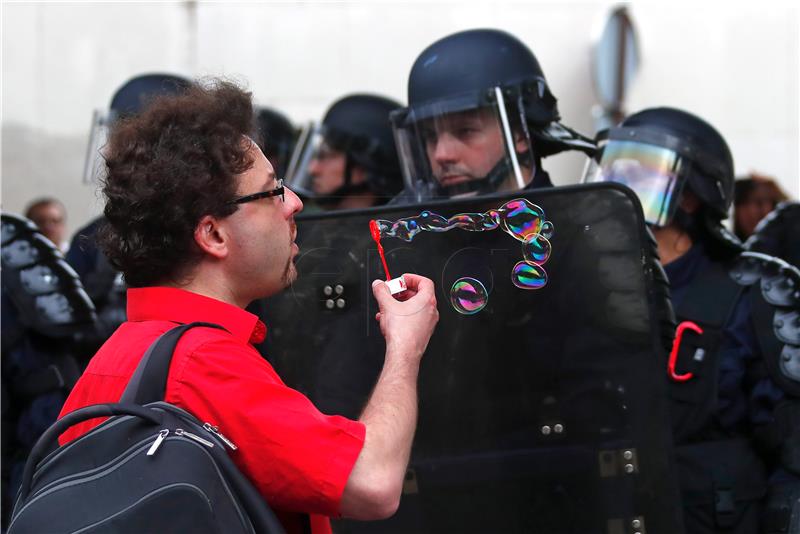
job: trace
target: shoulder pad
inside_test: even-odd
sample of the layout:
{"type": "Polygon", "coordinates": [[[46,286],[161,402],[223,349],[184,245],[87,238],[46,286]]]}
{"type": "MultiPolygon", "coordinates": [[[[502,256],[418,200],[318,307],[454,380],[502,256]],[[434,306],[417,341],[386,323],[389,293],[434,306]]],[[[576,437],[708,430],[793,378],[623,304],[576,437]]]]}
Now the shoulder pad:
{"type": "Polygon", "coordinates": [[[17,311],[22,323],[44,335],[51,337],[67,336],[79,330],[93,325],[96,317],[93,304],[85,292],[77,275],[64,259],[60,251],[46,238],[41,234],[33,223],[24,218],[3,213],[1,217],[2,223],[2,248],[0,252],[2,263],[2,285],[17,311]]]}
{"type": "Polygon", "coordinates": [[[2,236],[1,241],[3,247],[10,242],[23,234],[32,234],[38,232],[36,225],[28,219],[23,217],[4,213],[0,218],[2,231],[0,235],[2,236]]]}
{"type": "Polygon", "coordinates": [[[766,300],[775,306],[794,307],[800,306],[800,270],[786,262],[776,257],[761,253],[753,252],[743,252],[736,258],[729,273],[735,281],[742,285],[750,285],[760,282],[762,292],[766,300]]]}
{"type": "Polygon", "coordinates": [[[784,374],[791,377],[800,377],[800,346],[785,345],[781,354],[781,365],[784,370],[784,374]]]}
{"type": "Polygon", "coordinates": [[[782,202],[758,224],[753,234],[745,243],[746,250],[769,253],[780,257],[791,264],[800,265],[800,241],[796,240],[800,232],[800,202],[782,202]]]}
{"type": "Polygon", "coordinates": [[[766,361],[766,366],[772,378],[783,390],[791,395],[800,396],[800,270],[780,259],[756,252],[743,252],[735,261],[730,274],[737,283],[751,286],[751,309],[753,324],[766,361]]]}
{"type": "Polygon", "coordinates": [[[746,247],[750,249],[754,243],[759,241],[762,235],[773,230],[786,220],[796,221],[800,220],[800,202],[792,201],[780,202],[774,209],[757,224],[753,234],[745,243],[746,247]]]}

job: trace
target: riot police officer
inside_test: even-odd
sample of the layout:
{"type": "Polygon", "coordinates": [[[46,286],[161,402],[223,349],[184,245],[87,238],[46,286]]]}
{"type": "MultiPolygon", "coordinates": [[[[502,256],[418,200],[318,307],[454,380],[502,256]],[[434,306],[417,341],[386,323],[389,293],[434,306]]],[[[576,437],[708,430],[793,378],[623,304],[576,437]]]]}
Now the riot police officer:
{"type": "Polygon", "coordinates": [[[541,164],[542,158],[567,150],[578,150],[591,155],[595,148],[593,142],[561,124],[556,99],[550,90],[539,62],[529,48],[514,36],[500,30],[479,29],[459,32],[438,40],[423,51],[412,66],[408,82],[408,107],[392,113],[392,122],[405,176],[405,190],[396,202],[412,202],[438,197],[450,197],[552,185],[541,164]]]}
{"type": "MultiPolygon", "coordinates": [[[[672,424],[687,533],[758,532],[769,476],[773,486],[797,492],[797,480],[790,473],[800,474],[796,451],[786,453],[787,441],[797,438],[796,380],[800,380],[776,364],[786,354],[782,344],[771,351],[776,333],[760,327],[755,311],[762,301],[758,285],[748,289],[736,282],[744,277],[740,265],[744,260],[753,269],[757,259],[765,265],[778,265],[776,274],[790,281],[797,277],[786,264],[780,265],[766,257],[742,259],[742,244],[721,225],[733,200],[733,159],[726,141],[716,129],[695,115],[673,108],[653,108],[632,115],[600,137],[598,164],[587,170],[587,181],[614,181],[630,186],[640,199],[644,215],[658,243],[658,251],[671,284],[672,299],[679,324],[667,367],[669,375],[672,424]],[[780,418],[782,429],[775,430],[780,418]]],[[[800,298],[771,302],[792,309],[800,308],[800,298]]],[[[770,511],[789,509],[786,502],[771,506],[770,511]]],[[[768,308],[770,326],[774,309],[768,308]]],[[[795,341],[790,335],[784,341],[795,341]]]]}
{"type": "MultiPolygon", "coordinates": [[[[119,272],[114,269],[96,245],[95,236],[104,219],[101,215],[75,233],[65,258],[79,276],[88,294],[96,306],[98,315],[97,330],[94,335],[85,337],[85,354],[93,354],[105,340],[126,318],[125,284],[119,272]]],[[[152,98],[162,94],[174,94],[183,90],[191,84],[188,79],[170,74],[144,74],[132,78],[123,84],[114,94],[107,114],[96,113],[89,144],[86,167],[87,178],[95,179],[99,177],[99,171],[102,161],[100,150],[105,140],[107,130],[116,120],[139,113],[152,98]]]]}
{"type": "Polygon", "coordinates": [[[301,148],[301,154],[296,157],[298,163],[287,177],[287,184],[300,194],[312,199],[317,205],[325,209],[360,208],[384,204],[402,189],[402,179],[388,114],[402,106],[397,102],[381,96],[366,94],[353,94],[345,96],[333,103],[326,113],[320,127],[312,133],[301,148]]]}

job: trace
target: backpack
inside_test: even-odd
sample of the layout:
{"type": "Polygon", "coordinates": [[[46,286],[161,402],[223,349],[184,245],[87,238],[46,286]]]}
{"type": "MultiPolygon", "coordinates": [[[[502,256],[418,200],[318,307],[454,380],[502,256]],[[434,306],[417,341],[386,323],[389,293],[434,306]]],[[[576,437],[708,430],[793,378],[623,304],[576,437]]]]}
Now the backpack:
{"type": "Polygon", "coordinates": [[[142,359],[118,403],[100,404],[85,407],[68,414],[48,428],[35,445],[26,463],[21,485],[7,534],[52,532],[177,533],[283,533],[283,528],[260,494],[228,456],[226,448],[235,449],[235,445],[210,424],[201,422],[188,412],[163,401],[170,361],[176,344],[184,331],[197,326],[223,328],[215,324],[198,322],[179,326],[163,334],[150,347],[142,359]],[[109,418],[82,436],[46,454],[58,436],[73,425],[97,417],[109,418]]]}

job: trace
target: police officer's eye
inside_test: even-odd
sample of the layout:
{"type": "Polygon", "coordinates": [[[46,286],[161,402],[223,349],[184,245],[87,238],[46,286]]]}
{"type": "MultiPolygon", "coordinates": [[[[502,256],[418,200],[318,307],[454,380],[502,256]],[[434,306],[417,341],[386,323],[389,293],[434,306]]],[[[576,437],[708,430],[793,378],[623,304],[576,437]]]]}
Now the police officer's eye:
{"type": "Polygon", "coordinates": [[[435,143],[437,139],[437,134],[435,129],[429,127],[421,129],[421,134],[426,143],[435,143]]]}

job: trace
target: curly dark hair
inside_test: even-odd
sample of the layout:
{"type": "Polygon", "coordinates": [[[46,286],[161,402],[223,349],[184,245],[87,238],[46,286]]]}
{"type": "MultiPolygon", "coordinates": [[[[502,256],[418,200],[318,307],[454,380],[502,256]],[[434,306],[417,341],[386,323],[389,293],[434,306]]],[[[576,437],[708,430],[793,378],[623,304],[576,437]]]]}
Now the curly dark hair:
{"type": "Polygon", "coordinates": [[[249,169],[254,164],[248,153],[251,144],[246,138],[253,130],[252,95],[231,82],[218,79],[208,79],[194,82],[183,94],[159,96],[139,115],[121,120],[114,125],[105,152],[107,174],[102,183],[105,202],[106,223],[98,232],[98,243],[114,267],[121,271],[127,284],[133,288],[179,281],[203,254],[192,237],[197,223],[205,214],[223,218],[233,213],[237,207],[226,203],[235,198],[237,186],[235,176],[249,169]]]}

